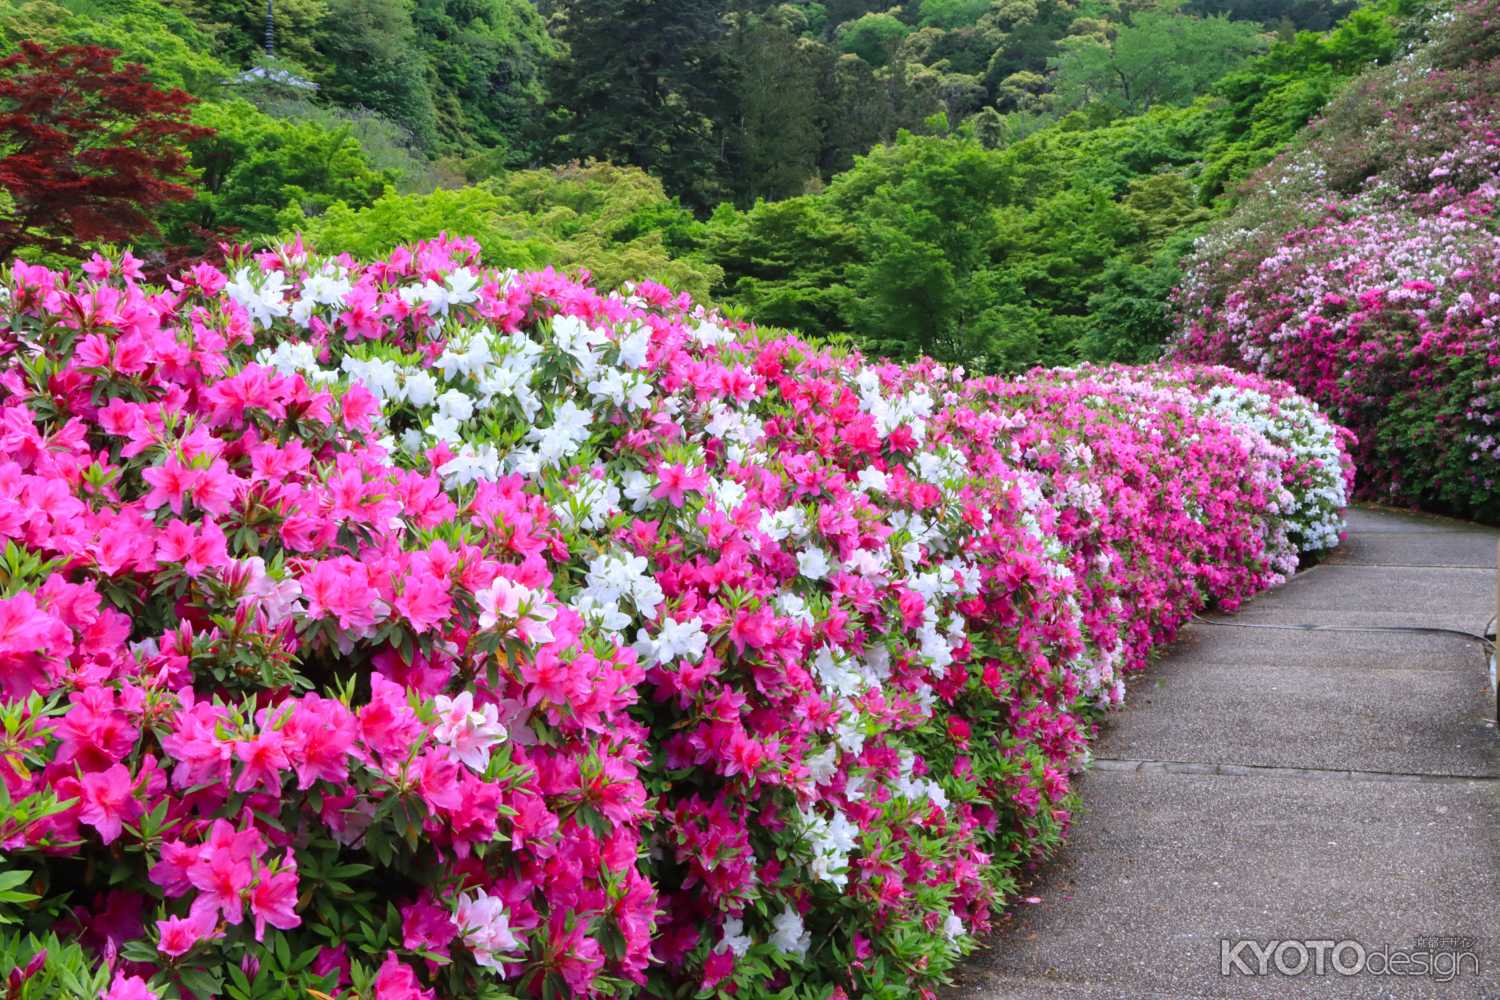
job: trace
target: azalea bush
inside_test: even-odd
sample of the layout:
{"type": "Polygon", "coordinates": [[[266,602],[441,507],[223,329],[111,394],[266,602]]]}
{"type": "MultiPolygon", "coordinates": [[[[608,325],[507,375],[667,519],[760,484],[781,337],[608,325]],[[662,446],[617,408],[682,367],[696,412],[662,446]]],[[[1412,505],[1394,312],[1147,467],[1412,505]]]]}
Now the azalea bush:
{"type": "Polygon", "coordinates": [[[437,239],[364,263],[291,245],[193,268],[162,287],[147,284],[129,253],[97,256],[78,274],[15,263],[0,276],[0,825],[0,943],[13,966],[7,996],[464,998],[545,997],[927,997],[1003,906],[1019,872],[1066,834],[1096,717],[1123,696],[1122,678],[1205,605],[1231,606],[1294,570],[1299,554],[1335,544],[1350,474],[1346,435],[1285,386],[1225,369],[1177,366],[1040,371],[1010,382],[925,362],[900,367],[733,323],[656,284],[604,293],[557,274],[487,270],[473,240],[437,239]]]}
{"type": "Polygon", "coordinates": [[[1173,349],[1179,359],[1225,363],[1288,381],[1357,433],[1363,492],[1376,499],[1500,521],[1500,327],[1500,221],[1494,209],[1500,190],[1500,59],[1493,44],[1500,3],[1476,0],[1438,22],[1431,42],[1401,63],[1365,77],[1336,103],[1307,140],[1261,176],[1243,208],[1200,244],[1179,294],[1183,329],[1173,349]]]}

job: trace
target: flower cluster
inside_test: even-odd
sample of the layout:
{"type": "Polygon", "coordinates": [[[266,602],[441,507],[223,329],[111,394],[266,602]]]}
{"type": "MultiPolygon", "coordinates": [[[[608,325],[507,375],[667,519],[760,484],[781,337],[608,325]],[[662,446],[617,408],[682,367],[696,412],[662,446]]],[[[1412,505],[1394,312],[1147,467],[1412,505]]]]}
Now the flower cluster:
{"type": "Polygon", "coordinates": [[[1285,387],[1222,369],[1166,367],[1039,372],[1009,383],[936,366],[869,363],[781,334],[742,328],[652,284],[604,294],[562,276],[485,270],[471,241],[442,239],[370,263],[310,256],[297,244],[190,270],[162,289],[102,259],[83,277],[17,263],[2,275],[0,395],[0,846],[34,895],[22,927],[66,926],[108,969],[112,997],[262,995],[258,985],[378,1000],[480,996],[927,996],[1001,905],[1021,864],[1048,851],[1066,831],[1096,712],[1123,697],[1122,676],[1205,604],[1231,605],[1290,572],[1299,552],[1332,544],[1349,471],[1339,431],[1285,387]]]}
{"type": "Polygon", "coordinates": [[[1287,381],[1356,433],[1362,492],[1371,498],[1495,520],[1500,512],[1500,226],[1494,209],[1500,193],[1500,62],[1493,45],[1497,0],[1472,0],[1439,24],[1432,42],[1395,66],[1370,74],[1333,105],[1307,141],[1267,169],[1241,210],[1199,246],[1180,294],[1183,328],[1173,351],[1181,359],[1224,363],[1287,381]]]}

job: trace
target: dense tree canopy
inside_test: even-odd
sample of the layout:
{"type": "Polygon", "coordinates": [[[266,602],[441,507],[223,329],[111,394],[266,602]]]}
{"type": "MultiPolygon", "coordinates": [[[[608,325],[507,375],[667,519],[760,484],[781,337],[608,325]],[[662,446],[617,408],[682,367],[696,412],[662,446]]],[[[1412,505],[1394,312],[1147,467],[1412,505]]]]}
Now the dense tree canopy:
{"type": "Polygon", "coordinates": [[[1261,34],[1257,26],[1220,17],[1186,17],[1161,11],[1144,11],[1106,38],[1078,37],[1054,62],[1054,101],[1058,108],[1071,110],[1093,101],[1125,114],[1143,113],[1160,103],[1187,103],[1262,46],[1261,34]]]}
{"type": "Polygon", "coordinates": [[[412,15],[416,38],[430,74],[440,143],[446,148],[467,151],[496,148],[503,152],[506,163],[532,162],[541,152],[537,116],[545,99],[544,78],[560,50],[530,0],[417,0],[412,15]]]}
{"type": "Polygon", "coordinates": [[[571,56],[557,63],[549,84],[554,110],[563,132],[557,143],[562,156],[592,156],[640,167],[663,179],[669,187],[698,207],[706,207],[723,194],[717,182],[724,169],[724,137],[727,123],[721,111],[728,99],[729,67],[721,41],[725,32],[721,5],[707,0],[568,0],[559,12],[558,37],[571,56]],[[629,45],[620,36],[623,25],[630,25],[629,45]]]}

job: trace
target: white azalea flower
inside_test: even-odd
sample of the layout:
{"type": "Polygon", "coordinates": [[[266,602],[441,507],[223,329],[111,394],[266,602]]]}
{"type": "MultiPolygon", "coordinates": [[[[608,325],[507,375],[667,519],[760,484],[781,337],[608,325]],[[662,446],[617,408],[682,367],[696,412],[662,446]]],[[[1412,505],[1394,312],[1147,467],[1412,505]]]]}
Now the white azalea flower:
{"type": "Polygon", "coordinates": [[[811,943],[811,933],[805,929],[803,920],[796,910],[789,906],[773,920],[773,932],[770,942],[780,951],[787,954],[793,954],[801,958],[805,957],[811,943]]]}
{"type": "Polygon", "coordinates": [[[284,299],[287,288],[286,276],[280,271],[260,272],[259,280],[252,280],[250,266],[242,266],[236,272],[232,281],[227,284],[225,290],[235,301],[245,308],[254,323],[264,328],[269,328],[275,318],[288,316],[290,306],[284,299]]]}
{"type": "Polygon", "coordinates": [[[797,557],[799,573],[803,576],[813,580],[823,579],[830,571],[831,565],[827,552],[816,546],[810,546],[798,552],[797,557]]]}

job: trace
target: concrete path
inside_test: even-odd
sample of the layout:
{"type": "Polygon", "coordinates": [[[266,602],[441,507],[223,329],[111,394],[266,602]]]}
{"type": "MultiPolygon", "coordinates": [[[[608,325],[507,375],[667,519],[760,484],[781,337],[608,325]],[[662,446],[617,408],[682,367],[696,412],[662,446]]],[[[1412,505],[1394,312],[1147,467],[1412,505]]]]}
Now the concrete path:
{"type": "MultiPolygon", "coordinates": [[[[1195,624],[1130,690],[1126,708],[1107,725],[1081,786],[1084,808],[1066,848],[1042,868],[1030,890],[1042,903],[1017,906],[988,945],[964,966],[945,1000],[1273,998],[1500,998],[1500,756],[1486,656],[1476,642],[1444,635],[1279,631],[1195,624]],[[1372,970],[1382,966],[1376,950],[1411,950],[1433,935],[1473,940],[1433,942],[1436,953],[1473,952],[1449,983],[1430,976],[1337,973],[1358,964],[1357,950],[1315,944],[1288,946],[1280,953],[1282,968],[1295,970],[1305,950],[1309,969],[1296,977],[1279,973],[1274,951],[1263,976],[1255,953],[1270,941],[1358,941],[1372,970]],[[1255,939],[1234,953],[1227,977],[1221,974],[1222,940],[1255,939]],[[1322,949],[1325,975],[1314,973],[1322,949]]],[[[1496,608],[1496,533],[1460,522],[1370,510],[1351,511],[1349,539],[1331,558],[1221,620],[1250,624],[1423,625],[1481,631],[1496,608]]]]}

